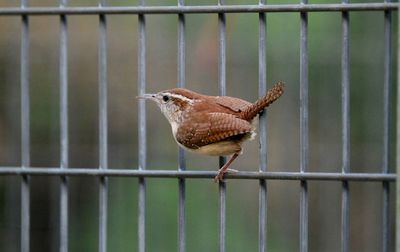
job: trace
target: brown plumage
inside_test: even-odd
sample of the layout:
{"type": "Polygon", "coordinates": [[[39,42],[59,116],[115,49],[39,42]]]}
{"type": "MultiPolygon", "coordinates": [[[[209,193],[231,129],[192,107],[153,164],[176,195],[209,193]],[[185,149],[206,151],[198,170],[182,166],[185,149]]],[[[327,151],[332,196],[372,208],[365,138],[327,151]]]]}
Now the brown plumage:
{"type": "Polygon", "coordinates": [[[148,94],[141,97],[155,101],[171,125],[174,137],[178,144],[188,150],[207,155],[233,155],[226,165],[219,170],[216,180],[222,180],[224,174],[232,162],[242,151],[241,144],[246,140],[251,139],[255,132],[252,122],[257,115],[282,95],[284,86],[283,82],[277,82],[266,94],[254,103],[250,103],[244,100],[238,98],[225,96],[210,96],[204,95],[182,88],[178,88],[162,91],[156,94],[148,94]]]}
{"type": "MultiPolygon", "coordinates": [[[[197,149],[203,146],[224,140],[233,136],[240,136],[244,137],[253,130],[252,124],[247,121],[241,119],[234,115],[221,112],[212,112],[205,115],[198,116],[194,113],[192,115],[193,119],[183,121],[178,130],[176,136],[176,141],[190,149],[197,149]]],[[[233,153],[216,153],[211,155],[228,155],[233,153]]],[[[235,141],[240,141],[242,137],[240,137],[235,141]]]]}
{"type": "Polygon", "coordinates": [[[284,90],[284,83],[282,82],[277,82],[272,88],[268,90],[266,95],[265,95],[249,106],[240,114],[240,118],[248,121],[253,119],[256,116],[266,107],[267,107],[275,101],[283,94],[284,90]]]}

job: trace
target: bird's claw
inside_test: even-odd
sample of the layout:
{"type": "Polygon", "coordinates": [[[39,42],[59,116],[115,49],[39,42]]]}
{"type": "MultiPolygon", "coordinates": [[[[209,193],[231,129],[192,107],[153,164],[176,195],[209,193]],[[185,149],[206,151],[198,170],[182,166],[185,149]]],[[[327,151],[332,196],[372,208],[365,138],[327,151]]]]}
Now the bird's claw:
{"type": "Polygon", "coordinates": [[[214,181],[215,183],[220,182],[224,182],[224,177],[225,173],[230,172],[234,173],[238,172],[238,170],[227,168],[229,169],[222,170],[224,169],[220,169],[214,179],[214,181]]]}

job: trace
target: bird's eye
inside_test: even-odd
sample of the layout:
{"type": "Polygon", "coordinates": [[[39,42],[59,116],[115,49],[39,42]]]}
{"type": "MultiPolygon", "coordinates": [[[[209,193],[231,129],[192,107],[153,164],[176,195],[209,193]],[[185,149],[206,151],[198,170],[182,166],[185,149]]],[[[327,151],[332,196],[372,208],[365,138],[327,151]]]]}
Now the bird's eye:
{"type": "Polygon", "coordinates": [[[166,95],[165,94],[162,98],[164,102],[167,102],[169,99],[170,98],[166,95]]]}

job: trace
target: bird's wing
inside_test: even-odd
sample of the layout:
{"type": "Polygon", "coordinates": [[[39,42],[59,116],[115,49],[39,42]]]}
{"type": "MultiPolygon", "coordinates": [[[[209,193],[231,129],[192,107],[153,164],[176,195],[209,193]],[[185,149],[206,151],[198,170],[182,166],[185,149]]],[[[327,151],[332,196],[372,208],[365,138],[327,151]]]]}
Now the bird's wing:
{"type": "Polygon", "coordinates": [[[216,112],[214,113],[203,113],[198,115],[194,114],[191,115],[190,120],[186,120],[181,123],[177,130],[176,139],[179,143],[191,149],[196,149],[203,146],[224,140],[224,139],[231,138],[238,136],[238,140],[245,135],[249,133],[253,130],[251,123],[238,118],[234,115],[216,112]]]}
{"type": "Polygon", "coordinates": [[[251,103],[241,99],[233,97],[225,96],[218,96],[220,97],[216,97],[216,103],[222,106],[235,112],[239,112],[243,111],[248,107],[252,104],[251,103]]]}

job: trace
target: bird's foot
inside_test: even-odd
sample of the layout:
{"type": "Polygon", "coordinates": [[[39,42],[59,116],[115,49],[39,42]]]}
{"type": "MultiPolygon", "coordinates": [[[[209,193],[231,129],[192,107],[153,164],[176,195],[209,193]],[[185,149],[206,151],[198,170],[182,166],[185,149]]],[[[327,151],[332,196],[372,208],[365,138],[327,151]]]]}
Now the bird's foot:
{"type": "Polygon", "coordinates": [[[224,174],[228,171],[220,169],[214,179],[214,181],[215,183],[220,182],[224,182],[224,174]]]}
{"type": "Polygon", "coordinates": [[[239,156],[239,153],[234,153],[232,157],[229,159],[227,163],[226,163],[219,169],[217,174],[215,178],[214,179],[215,182],[223,182],[224,176],[224,174],[229,170],[234,171],[236,170],[229,169],[229,167],[234,160],[239,156]]]}
{"type": "Polygon", "coordinates": [[[216,183],[219,182],[224,182],[224,177],[225,173],[229,172],[234,173],[238,172],[238,170],[227,168],[228,169],[224,169],[220,168],[218,172],[214,179],[214,180],[216,183]]]}

